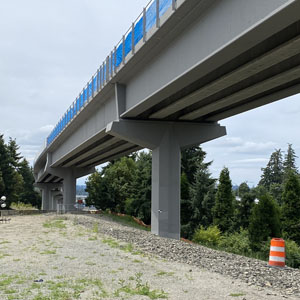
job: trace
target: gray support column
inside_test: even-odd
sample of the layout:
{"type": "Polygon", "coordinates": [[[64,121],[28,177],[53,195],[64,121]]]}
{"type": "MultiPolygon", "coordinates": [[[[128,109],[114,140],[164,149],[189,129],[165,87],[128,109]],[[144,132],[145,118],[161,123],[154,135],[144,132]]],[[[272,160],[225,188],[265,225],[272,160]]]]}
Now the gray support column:
{"type": "Polygon", "coordinates": [[[74,206],[76,202],[76,178],[73,173],[73,172],[70,171],[65,173],[67,174],[64,176],[63,185],[63,203],[65,211],[70,211],[75,210],[75,207],[74,206]]]}
{"type": "Polygon", "coordinates": [[[45,185],[42,188],[42,210],[49,211],[50,209],[50,188],[45,185]]]}
{"type": "Polygon", "coordinates": [[[180,180],[181,162],[180,157],[181,149],[197,145],[210,140],[226,135],[226,129],[216,123],[198,123],[146,121],[124,120],[120,119],[107,125],[106,129],[106,133],[142,147],[152,149],[152,181],[151,232],[160,236],[177,239],[180,239],[180,180]]]}
{"type": "Polygon", "coordinates": [[[152,187],[151,224],[151,232],[160,236],[169,238],[180,239],[180,182],[181,162],[180,147],[176,138],[171,130],[168,130],[163,137],[159,146],[152,150],[152,187]]]}

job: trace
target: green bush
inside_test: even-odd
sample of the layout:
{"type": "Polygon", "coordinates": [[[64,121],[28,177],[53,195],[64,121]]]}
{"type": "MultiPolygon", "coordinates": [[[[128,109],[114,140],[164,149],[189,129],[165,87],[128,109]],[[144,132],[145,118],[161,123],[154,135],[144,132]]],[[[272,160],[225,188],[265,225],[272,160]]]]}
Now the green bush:
{"type": "Polygon", "coordinates": [[[294,268],[300,268],[300,248],[295,241],[290,240],[286,240],[285,242],[286,252],[286,265],[287,265],[294,268]]]}
{"type": "Polygon", "coordinates": [[[27,204],[20,202],[14,203],[16,202],[12,202],[10,206],[11,209],[16,210],[37,210],[37,208],[32,206],[32,205],[28,203],[29,204],[27,204]]]}
{"type": "Polygon", "coordinates": [[[193,241],[197,243],[203,244],[209,246],[216,246],[218,245],[221,238],[221,233],[218,227],[219,226],[210,226],[206,229],[202,226],[200,226],[195,232],[193,236],[193,241]]]}
{"type": "Polygon", "coordinates": [[[223,250],[229,252],[241,255],[245,255],[247,256],[251,255],[252,251],[251,250],[248,231],[246,230],[241,229],[240,232],[236,232],[231,234],[227,234],[221,237],[220,241],[218,246],[223,250]]]}

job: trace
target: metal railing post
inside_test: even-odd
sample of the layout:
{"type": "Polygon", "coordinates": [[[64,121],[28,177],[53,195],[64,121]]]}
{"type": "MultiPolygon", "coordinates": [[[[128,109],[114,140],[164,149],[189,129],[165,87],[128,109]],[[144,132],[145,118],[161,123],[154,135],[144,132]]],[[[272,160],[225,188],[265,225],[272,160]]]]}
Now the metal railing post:
{"type": "Polygon", "coordinates": [[[94,76],[92,76],[92,99],[94,96],[94,76]]]}
{"type": "Polygon", "coordinates": [[[89,97],[89,82],[87,82],[86,91],[87,91],[86,93],[87,97],[86,100],[88,103],[89,97]]]}
{"type": "Polygon", "coordinates": [[[160,23],[159,10],[159,0],[156,0],[156,27],[159,28],[160,27],[160,23]]]}
{"type": "Polygon", "coordinates": [[[135,53],[135,36],[134,32],[135,28],[135,24],[133,22],[132,25],[132,55],[136,54],[135,53]]]}
{"type": "Polygon", "coordinates": [[[172,0],[172,10],[175,11],[176,9],[176,0],[172,0]]]}
{"type": "Polygon", "coordinates": [[[114,50],[114,74],[118,73],[117,72],[117,65],[116,67],[117,63],[117,49],[115,45],[114,50]]]}
{"type": "Polygon", "coordinates": [[[97,89],[96,87],[97,92],[99,92],[100,84],[99,85],[100,77],[100,68],[98,68],[97,71],[97,89]]]}
{"type": "Polygon", "coordinates": [[[112,78],[114,69],[113,66],[113,51],[111,51],[110,56],[110,78],[112,78]]]}
{"type": "Polygon", "coordinates": [[[109,56],[107,56],[106,61],[106,84],[109,80],[109,56]]]}
{"type": "Polygon", "coordinates": [[[146,9],[144,6],[143,11],[143,42],[146,42],[146,9]]]}
{"type": "Polygon", "coordinates": [[[123,35],[122,40],[122,46],[123,44],[122,51],[122,62],[124,66],[125,62],[125,35],[123,35]]]}

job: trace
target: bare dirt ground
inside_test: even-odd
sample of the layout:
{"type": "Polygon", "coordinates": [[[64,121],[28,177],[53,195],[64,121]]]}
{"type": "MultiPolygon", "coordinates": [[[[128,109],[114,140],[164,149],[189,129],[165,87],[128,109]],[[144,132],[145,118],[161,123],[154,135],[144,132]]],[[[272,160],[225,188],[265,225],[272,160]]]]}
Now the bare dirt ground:
{"type": "MultiPolygon", "coordinates": [[[[119,241],[103,234],[99,230],[100,223],[96,221],[92,229],[78,224],[73,217],[69,219],[53,215],[39,215],[37,216],[14,216],[9,224],[0,224],[0,300],[12,299],[57,300],[84,299],[171,299],[190,300],[194,299],[205,300],[239,299],[243,300],[266,299],[270,300],[287,299],[298,299],[292,296],[283,296],[271,289],[252,286],[238,280],[234,280],[208,270],[181,263],[168,261],[137,250],[134,245],[119,241]]],[[[113,226],[123,226],[119,224],[113,226]]]]}

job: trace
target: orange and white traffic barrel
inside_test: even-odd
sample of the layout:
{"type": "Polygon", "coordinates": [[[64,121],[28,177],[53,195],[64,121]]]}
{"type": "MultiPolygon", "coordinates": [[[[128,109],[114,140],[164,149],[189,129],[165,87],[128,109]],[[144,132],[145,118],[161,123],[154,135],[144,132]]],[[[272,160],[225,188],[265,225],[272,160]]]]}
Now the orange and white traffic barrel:
{"type": "Polygon", "coordinates": [[[285,242],[283,239],[279,238],[273,238],[271,241],[270,249],[269,262],[269,266],[284,267],[285,267],[285,242]]]}

